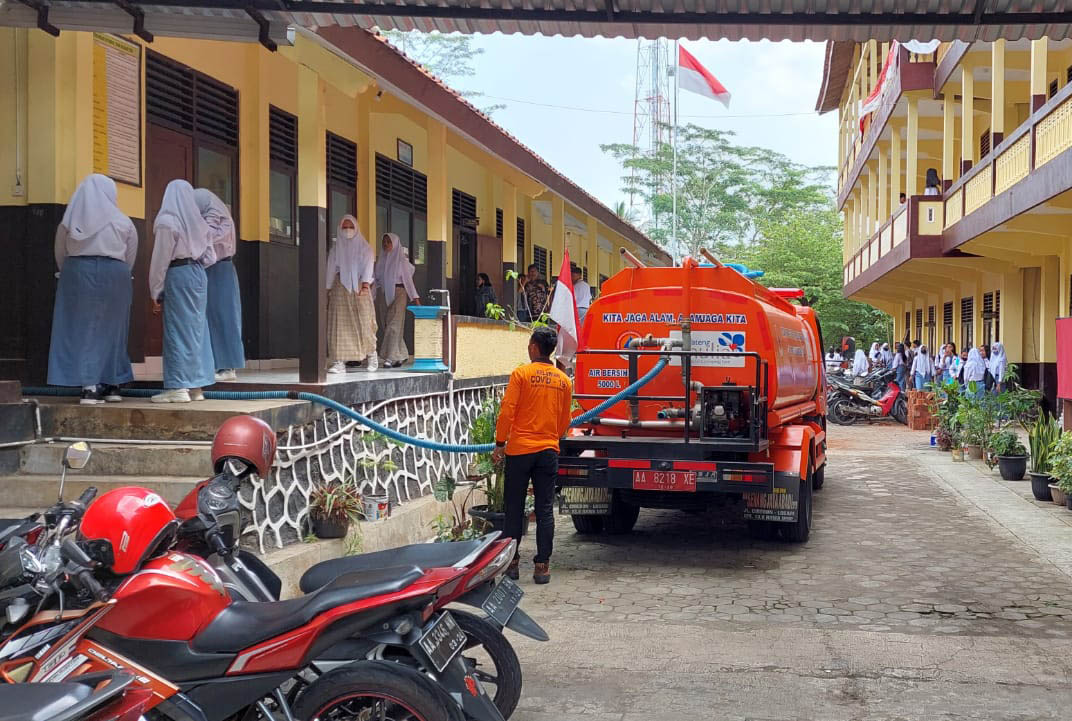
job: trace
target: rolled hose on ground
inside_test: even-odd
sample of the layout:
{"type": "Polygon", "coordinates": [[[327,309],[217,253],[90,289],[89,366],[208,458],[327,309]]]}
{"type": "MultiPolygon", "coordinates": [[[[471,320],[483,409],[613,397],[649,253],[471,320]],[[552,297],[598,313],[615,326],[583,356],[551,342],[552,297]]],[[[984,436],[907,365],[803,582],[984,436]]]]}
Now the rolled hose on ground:
{"type": "MultiPolygon", "coordinates": [[[[204,398],[214,400],[303,400],[322,405],[358,422],[373,430],[397,441],[435,451],[459,453],[485,453],[494,450],[494,444],[450,444],[409,436],[379,423],[342,404],[318,394],[295,391],[204,391],[204,398]]],[[[644,376],[590,410],[573,419],[571,427],[588,423],[615,404],[627,398],[652,380],[665,368],[670,360],[663,356],[644,376]]],[[[33,396],[72,396],[81,393],[78,389],[59,387],[30,387],[23,389],[23,394],[33,396]]],[[[141,398],[150,397],[161,391],[149,389],[123,389],[120,395],[141,398]]]]}

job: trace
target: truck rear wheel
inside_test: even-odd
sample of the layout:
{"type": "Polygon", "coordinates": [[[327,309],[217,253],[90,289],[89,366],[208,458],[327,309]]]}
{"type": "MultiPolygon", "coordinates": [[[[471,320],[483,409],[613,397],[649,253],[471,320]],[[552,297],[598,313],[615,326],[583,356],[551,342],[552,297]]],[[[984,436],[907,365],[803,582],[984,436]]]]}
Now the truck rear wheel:
{"type": "Polygon", "coordinates": [[[812,494],[813,482],[815,473],[809,459],[807,477],[800,482],[797,508],[798,509],[796,522],[783,524],[782,532],[784,540],[794,543],[803,543],[809,539],[812,516],[812,494]]]}
{"type": "Polygon", "coordinates": [[[812,490],[819,490],[823,487],[825,480],[825,471],[826,463],[825,463],[814,472],[812,482],[812,490]]]}
{"type": "Polygon", "coordinates": [[[583,535],[592,535],[602,533],[604,526],[604,516],[594,515],[571,515],[573,524],[577,533],[583,535]]]}
{"type": "Polygon", "coordinates": [[[612,496],[611,515],[605,518],[605,528],[611,535],[621,535],[631,533],[638,519],[640,507],[628,503],[623,500],[619,491],[614,491],[612,496]]]}

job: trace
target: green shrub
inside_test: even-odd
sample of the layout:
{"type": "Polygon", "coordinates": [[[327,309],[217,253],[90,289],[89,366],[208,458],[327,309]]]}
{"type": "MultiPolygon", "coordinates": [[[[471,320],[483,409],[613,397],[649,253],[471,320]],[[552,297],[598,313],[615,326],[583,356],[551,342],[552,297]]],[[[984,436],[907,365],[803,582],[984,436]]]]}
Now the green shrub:
{"type": "Polygon", "coordinates": [[[1007,430],[1003,430],[996,433],[991,437],[990,442],[989,450],[997,456],[1020,456],[1027,455],[1027,450],[1013,431],[1007,430]]]}

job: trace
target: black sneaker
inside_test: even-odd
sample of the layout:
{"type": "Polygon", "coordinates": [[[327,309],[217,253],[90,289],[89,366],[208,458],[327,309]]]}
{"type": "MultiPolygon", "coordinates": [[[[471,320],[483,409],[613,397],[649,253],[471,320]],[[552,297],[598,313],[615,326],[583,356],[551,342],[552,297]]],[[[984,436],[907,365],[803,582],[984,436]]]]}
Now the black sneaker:
{"type": "Polygon", "coordinates": [[[105,402],[97,388],[95,387],[92,389],[83,389],[81,393],[80,404],[85,405],[90,405],[101,404],[105,402]]]}
{"type": "Polygon", "coordinates": [[[114,385],[104,385],[100,386],[100,394],[106,402],[113,403],[117,403],[122,401],[119,387],[114,385]]]}

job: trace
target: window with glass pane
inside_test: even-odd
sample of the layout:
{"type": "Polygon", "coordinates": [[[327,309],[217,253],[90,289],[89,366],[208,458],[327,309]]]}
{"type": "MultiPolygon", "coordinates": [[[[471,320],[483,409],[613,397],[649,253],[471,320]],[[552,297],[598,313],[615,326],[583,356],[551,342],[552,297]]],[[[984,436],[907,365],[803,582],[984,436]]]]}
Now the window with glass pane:
{"type": "Polygon", "coordinates": [[[209,190],[219,197],[233,215],[234,193],[234,164],[232,155],[202,145],[197,148],[197,176],[195,185],[209,190]]]}
{"type": "Polygon", "coordinates": [[[269,180],[269,211],[270,233],[275,238],[293,241],[294,237],[294,206],[293,177],[292,173],[271,169],[269,180]]]}

